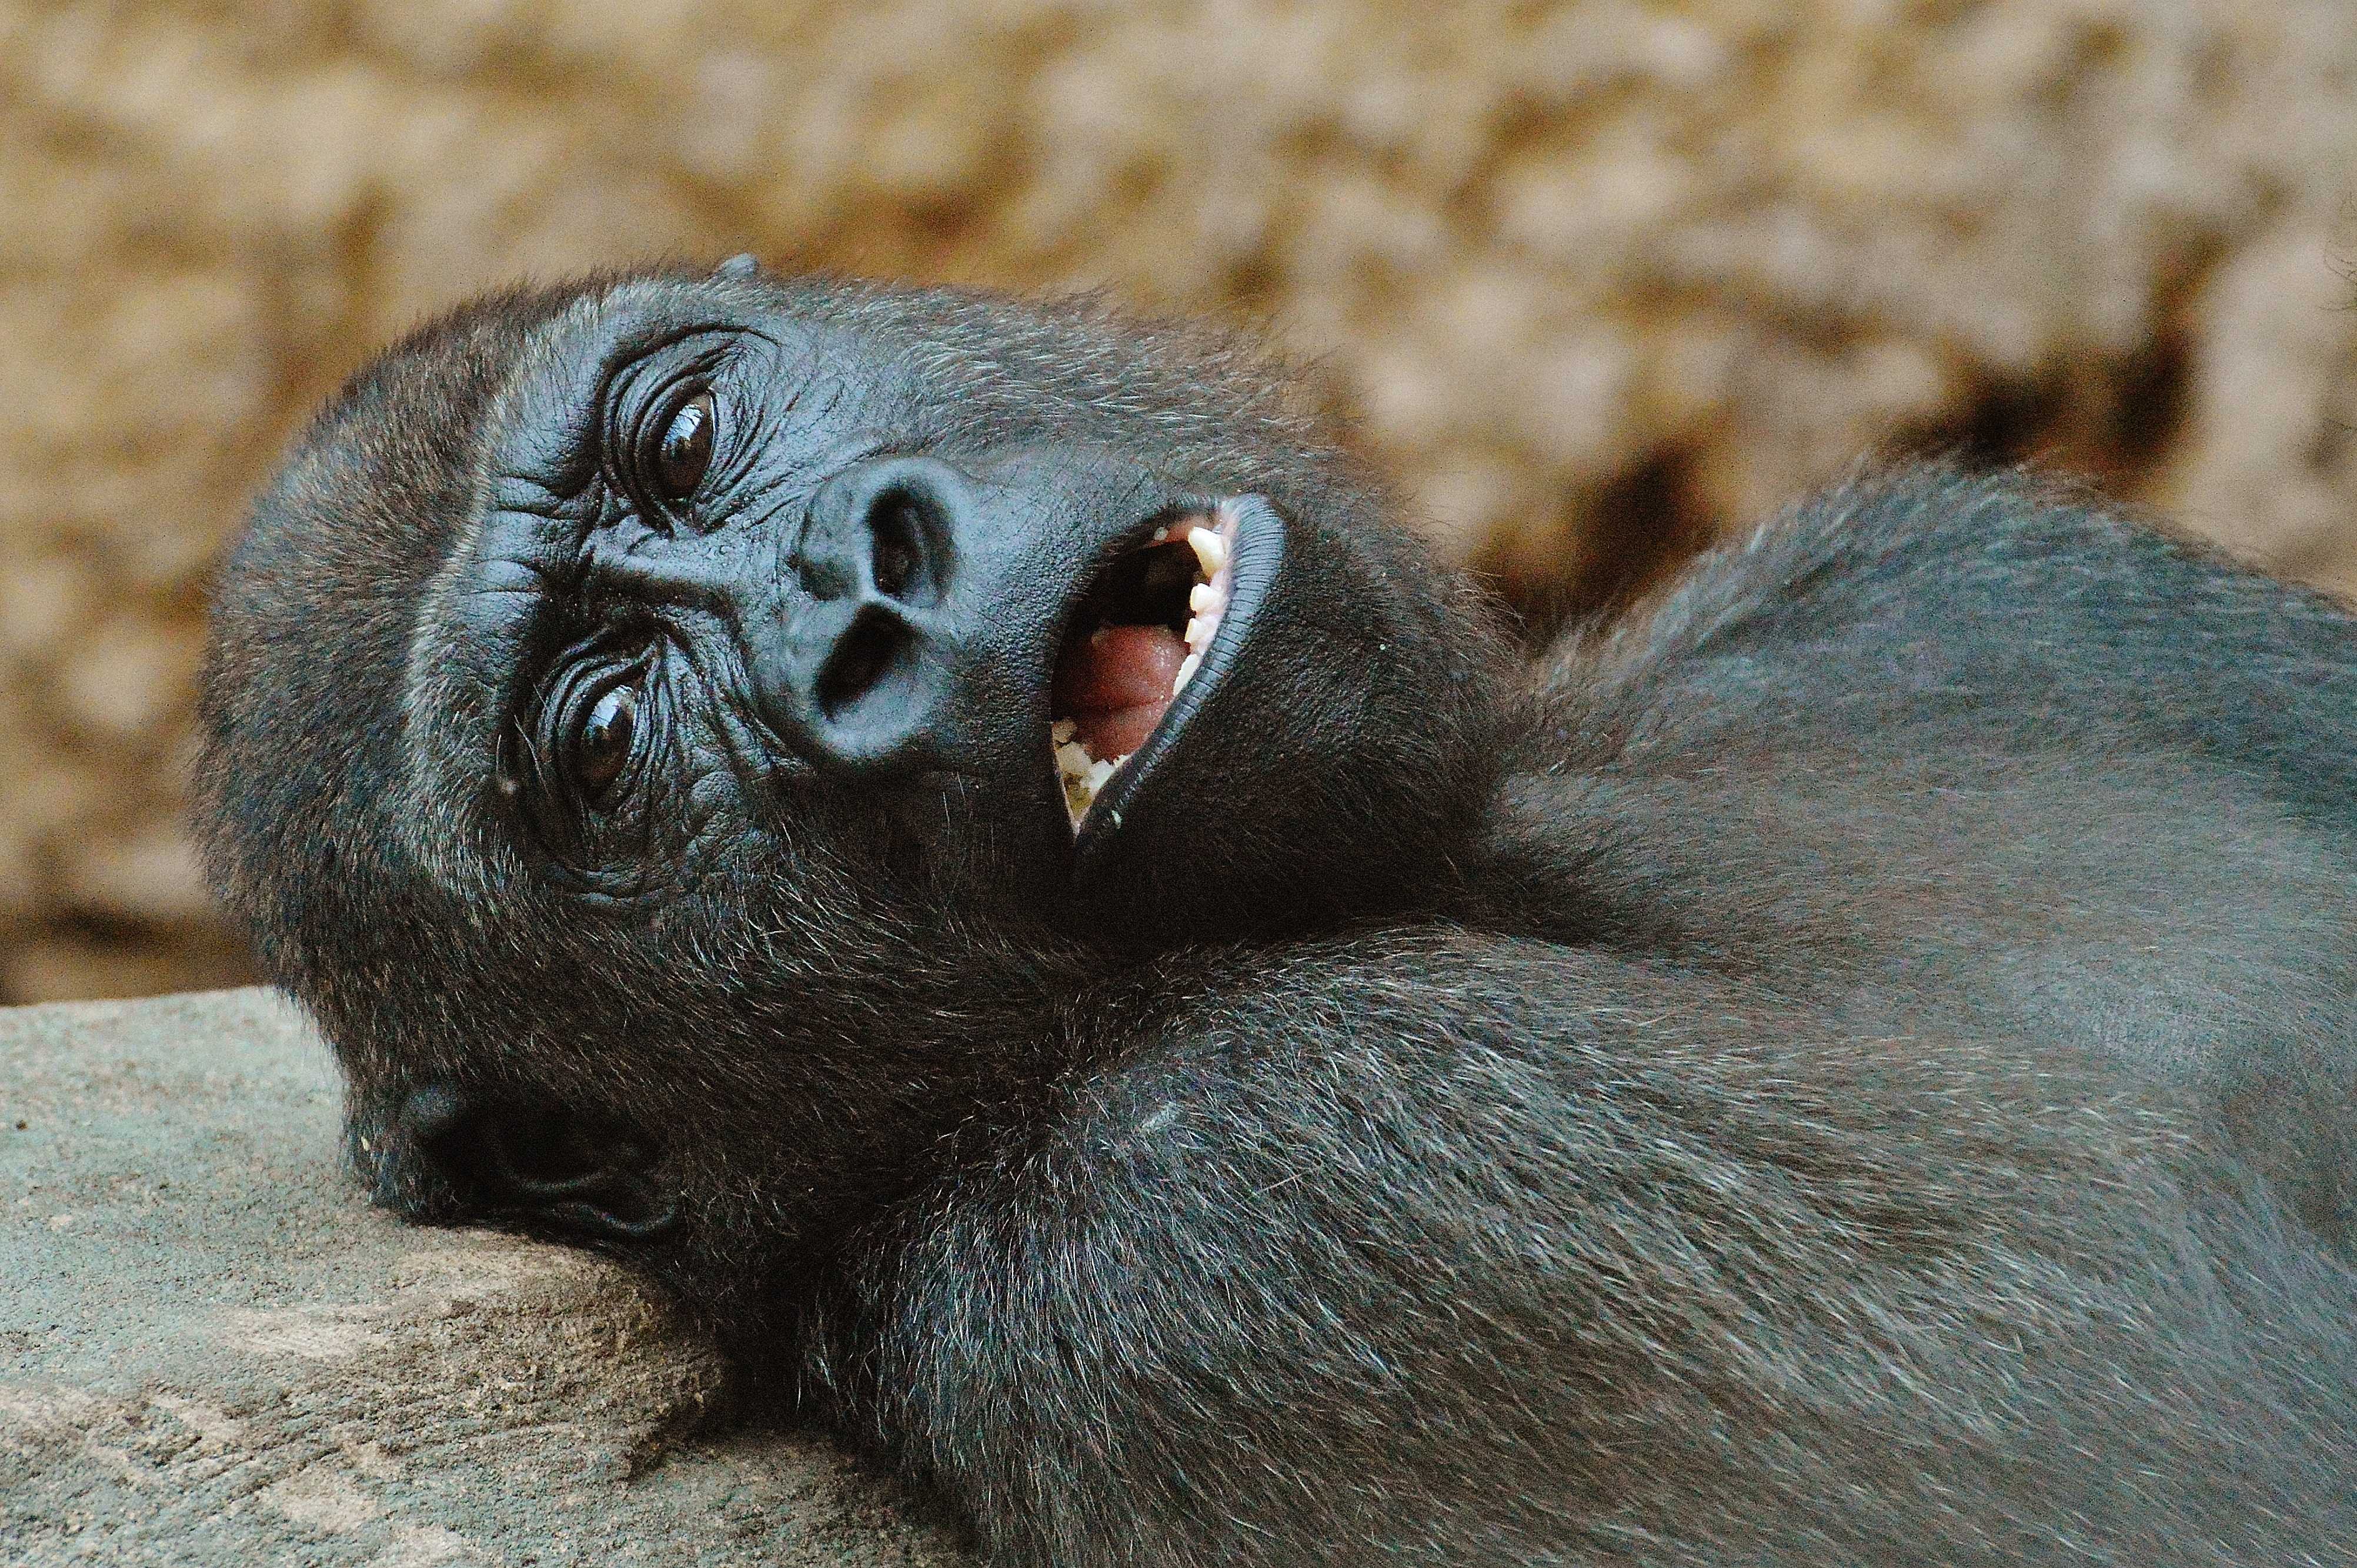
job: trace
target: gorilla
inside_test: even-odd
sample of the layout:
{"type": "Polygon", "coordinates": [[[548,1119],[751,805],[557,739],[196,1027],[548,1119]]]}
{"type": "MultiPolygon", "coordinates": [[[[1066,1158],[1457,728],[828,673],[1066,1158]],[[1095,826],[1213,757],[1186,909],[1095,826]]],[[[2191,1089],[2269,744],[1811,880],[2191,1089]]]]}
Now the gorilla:
{"type": "Polygon", "coordinates": [[[1530,661],[1473,589],[1435,568],[1288,375],[1223,334],[1067,304],[773,275],[742,263],[632,272],[491,295],[420,328],[359,372],[304,435],[219,581],[203,702],[200,807],[214,876],[272,976],[315,1015],[349,1075],[349,1155],[378,1200],[420,1221],[516,1227],[630,1258],[720,1337],[767,1409],[829,1425],[955,1513],[992,1564],[2195,1564],[2357,1563],[2357,630],[2348,611],[2046,482],[1922,466],[1864,470],[1530,661]]]}

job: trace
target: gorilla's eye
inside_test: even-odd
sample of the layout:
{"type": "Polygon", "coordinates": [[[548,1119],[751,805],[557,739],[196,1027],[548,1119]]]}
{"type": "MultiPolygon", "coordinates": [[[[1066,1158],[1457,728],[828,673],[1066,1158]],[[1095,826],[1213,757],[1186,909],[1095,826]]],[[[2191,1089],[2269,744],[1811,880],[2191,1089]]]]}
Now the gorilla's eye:
{"type": "Polygon", "coordinates": [[[568,751],[572,779],[585,803],[598,805],[628,765],[637,736],[640,693],[636,683],[623,683],[608,689],[592,703],[571,740],[568,751]]]}
{"type": "Polygon", "coordinates": [[[677,407],[662,429],[648,467],[665,499],[681,500],[691,495],[705,475],[714,452],[717,411],[712,392],[706,389],[677,407]]]}
{"type": "Polygon", "coordinates": [[[519,817],[519,828],[557,872],[586,890],[620,897],[635,892],[651,866],[646,837],[659,819],[671,710],[664,677],[664,643],[641,628],[608,627],[564,653],[545,678],[530,713],[521,715],[501,746],[495,784],[519,817]]]}

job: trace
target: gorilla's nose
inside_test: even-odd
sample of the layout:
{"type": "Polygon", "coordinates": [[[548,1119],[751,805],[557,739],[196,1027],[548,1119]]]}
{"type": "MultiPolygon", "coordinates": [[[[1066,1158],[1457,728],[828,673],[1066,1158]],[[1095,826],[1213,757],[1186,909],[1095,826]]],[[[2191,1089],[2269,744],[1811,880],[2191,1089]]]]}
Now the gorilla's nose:
{"type": "Polygon", "coordinates": [[[863,463],[830,479],[813,498],[806,527],[783,568],[802,592],[785,591],[768,626],[748,629],[754,686],[765,714],[813,763],[850,772],[937,764],[953,739],[959,652],[946,610],[958,566],[958,538],[975,510],[968,480],[955,467],[930,458],[896,457],[863,463]]]}

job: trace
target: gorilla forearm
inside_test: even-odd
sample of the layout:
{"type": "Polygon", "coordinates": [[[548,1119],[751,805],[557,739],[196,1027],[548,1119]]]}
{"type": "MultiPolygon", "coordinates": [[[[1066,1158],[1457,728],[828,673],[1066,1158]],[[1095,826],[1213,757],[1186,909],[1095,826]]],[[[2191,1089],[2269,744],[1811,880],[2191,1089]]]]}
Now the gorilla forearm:
{"type": "MultiPolygon", "coordinates": [[[[841,1414],[954,1489],[1008,1562],[1298,1562],[1519,1560],[1575,1540],[1598,1561],[1820,1561],[1833,1546],[1878,1563],[2018,1561],[2070,1531],[2072,1513],[2147,1467],[2199,1466],[2156,1529],[2219,1530],[2246,1551],[2312,1539],[2343,1507],[2332,1480],[2300,1459],[2317,1429],[2283,1423],[2297,1393],[2220,1377],[2254,1320],[2200,1285],[2225,1196],[2185,1191],[2186,1122],[2073,1062],[1935,1038],[1867,1038],[1770,994],[1544,943],[1406,935],[1305,952],[1238,980],[1176,982],[1147,1031],[1066,1087],[1054,1122],[923,1194],[851,1256],[813,1330],[806,1376],[841,1414]],[[1998,1521],[1973,1543],[1948,1531],[1942,1515],[1965,1491],[1982,1491],[1998,1521]]],[[[2243,1256],[2241,1290],[2280,1310],[2285,1259],[2243,1256]]],[[[2357,1305],[2341,1280],[2300,1280],[2307,1308],[2328,1317],[2357,1305]]],[[[2336,1333],[2309,1347],[2346,1373],[2352,1358],[2336,1333]]]]}

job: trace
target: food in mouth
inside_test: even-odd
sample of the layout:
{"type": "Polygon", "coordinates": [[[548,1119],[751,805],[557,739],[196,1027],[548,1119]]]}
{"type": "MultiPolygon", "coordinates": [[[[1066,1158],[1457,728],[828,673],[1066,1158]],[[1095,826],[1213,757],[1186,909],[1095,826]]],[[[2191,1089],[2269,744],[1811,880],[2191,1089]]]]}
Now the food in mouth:
{"type": "Polygon", "coordinates": [[[1232,556],[1240,521],[1232,506],[1226,504],[1156,529],[1148,542],[1117,559],[1078,607],[1056,668],[1051,696],[1051,740],[1074,831],[1103,787],[1148,738],[1173,700],[1197,673],[1231,598],[1233,579],[1232,556]]]}

